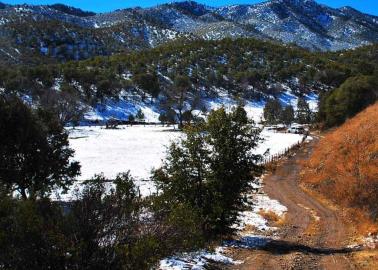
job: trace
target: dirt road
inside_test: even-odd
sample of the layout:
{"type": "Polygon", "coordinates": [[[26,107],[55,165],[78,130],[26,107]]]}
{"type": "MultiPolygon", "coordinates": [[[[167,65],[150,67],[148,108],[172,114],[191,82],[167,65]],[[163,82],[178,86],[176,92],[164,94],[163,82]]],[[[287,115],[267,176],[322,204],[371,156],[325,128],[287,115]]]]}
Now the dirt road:
{"type": "Polygon", "coordinates": [[[347,248],[349,238],[351,234],[351,228],[343,222],[342,213],[323,204],[302,190],[299,185],[301,166],[299,162],[308,158],[313,147],[317,139],[296,151],[295,155],[284,160],[280,163],[275,172],[271,173],[264,178],[264,191],[268,194],[270,198],[278,200],[288,208],[285,225],[280,228],[278,232],[279,240],[274,240],[264,247],[257,249],[238,249],[233,252],[234,258],[244,261],[243,264],[233,266],[228,269],[327,269],[331,270],[346,269],[356,269],[351,259],[351,254],[353,251],[347,248]]]}

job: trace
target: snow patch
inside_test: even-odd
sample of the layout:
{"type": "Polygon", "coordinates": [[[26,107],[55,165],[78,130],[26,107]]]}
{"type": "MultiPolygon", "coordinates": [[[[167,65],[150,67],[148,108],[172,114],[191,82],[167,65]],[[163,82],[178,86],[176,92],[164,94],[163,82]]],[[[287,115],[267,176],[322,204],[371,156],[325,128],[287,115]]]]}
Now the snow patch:
{"type": "Polygon", "coordinates": [[[284,133],[276,132],[266,129],[262,129],[261,136],[263,140],[257,147],[254,151],[257,154],[263,155],[265,154],[264,158],[267,159],[272,156],[282,153],[287,149],[290,148],[303,140],[303,134],[284,133]]]}
{"type": "Polygon", "coordinates": [[[207,265],[211,262],[215,262],[224,264],[228,265],[232,264],[233,265],[243,263],[240,261],[236,261],[231,258],[224,255],[224,247],[217,247],[214,252],[204,251],[193,252],[180,254],[176,256],[169,257],[160,261],[159,270],[184,270],[188,269],[197,270],[205,270],[207,265]]]}
{"type": "Polygon", "coordinates": [[[140,108],[144,114],[146,122],[158,122],[159,114],[157,109],[150,105],[148,105],[142,102],[138,102],[124,99],[115,100],[107,99],[104,103],[98,104],[88,112],[85,115],[84,119],[91,121],[105,121],[109,119],[113,118],[121,120],[127,120],[131,114],[135,115],[140,108]]]}

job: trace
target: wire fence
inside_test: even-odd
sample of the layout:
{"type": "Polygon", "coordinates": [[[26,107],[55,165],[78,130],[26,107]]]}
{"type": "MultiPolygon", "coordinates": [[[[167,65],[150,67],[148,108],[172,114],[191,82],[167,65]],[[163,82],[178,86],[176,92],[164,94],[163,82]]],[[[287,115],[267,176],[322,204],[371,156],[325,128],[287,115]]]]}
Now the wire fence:
{"type": "Polygon", "coordinates": [[[299,141],[295,144],[291,146],[286,148],[278,153],[275,154],[268,157],[262,161],[262,165],[265,165],[270,164],[278,161],[284,157],[289,155],[292,151],[293,149],[301,147],[301,146],[306,140],[308,136],[307,132],[303,137],[301,141],[299,141]]]}

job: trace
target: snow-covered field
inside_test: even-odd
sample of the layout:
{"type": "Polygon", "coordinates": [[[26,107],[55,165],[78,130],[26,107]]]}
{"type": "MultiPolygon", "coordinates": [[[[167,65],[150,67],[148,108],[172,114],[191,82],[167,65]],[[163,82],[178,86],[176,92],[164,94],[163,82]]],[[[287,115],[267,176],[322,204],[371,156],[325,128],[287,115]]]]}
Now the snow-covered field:
{"type": "MultiPolygon", "coordinates": [[[[150,195],[154,188],[150,181],[148,181],[152,169],[157,168],[161,165],[170,142],[181,136],[181,133],[174,130],[173,127],[151,126],[122,126],[118,129],[105,129],[101,127],[89,127],[85,126],[70,129],[70,145],[75,151],[74,159],[80,162],[81,166],[81,175],[78,180],[88,180],[96,174],[102,173],[109,178],[113,178],[119,173],[130,170],[131,174],[138,180],[137,184],[140,188],[142,195],[150,195]]],[[[261,133],[264,140],[260,144],[255,151],[259,154],[263,154],[269,149],[269,156],[283,151],[287,148],[301,140],[303,136],[296,134],[275,133],[271,131],[265,130],[261,133]]]]}
{"type": "Polygon", "coordinates": [[[74,130],[70,129],[70,133],[69,137],[70,145],[75,151],[74,159],[80,162],[81,166],[81,175],[78,180],[88,180],[96,174],[102,173],[109,178],[114,178],[119,173],[129,171],[138,180],[137,184],[140,190],[143,195],[148,195],[155,190],[149,181],[145,181],[150,177],[151,170],[160,166],[165,155],[166,149],[169,145],[171,141],[179,137],[180,133],[174,130],[173,127],[151,126],[122,126],[118,129],[105,129],[102,127],[84,127],[75,128],[74,130]]]}

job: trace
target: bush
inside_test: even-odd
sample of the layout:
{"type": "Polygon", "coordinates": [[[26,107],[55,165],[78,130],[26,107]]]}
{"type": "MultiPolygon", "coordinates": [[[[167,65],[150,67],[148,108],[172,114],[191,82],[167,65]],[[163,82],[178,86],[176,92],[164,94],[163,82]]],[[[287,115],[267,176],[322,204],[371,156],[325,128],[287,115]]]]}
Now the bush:
{"type": "Polygon", "coordinates": [[[27,200],[16,200],[9,197],[2,197],[0,200],[0,268],[5,269],[65,269],[66,261],[70,260],[68,253],[71,247],[62,227],[62,221],[64,224],[64,217],[59,208],[48,200],[35,201],[27,200]]]}
{"type": "Polygon", "coordinates": [[[152,206],[150,199],[141,198],[132,178],[128,173],[124,173],[111,180],[99,175],[84,183],[82,191],[77,191],[76,198],[69,202],[52,202],[48,199],[36,200],[21,200],[7,196],[0,197],[0,268],[9,269],[139,269],[150,269],[156,265],[161,258],[171,255],[176,252],[190,250],[203,245],[203,239],[200,228],[199,216],[187,205],[179,204],[171,205],[171,210],[167,215],[162,213],[158,199],[152,206]]]}

